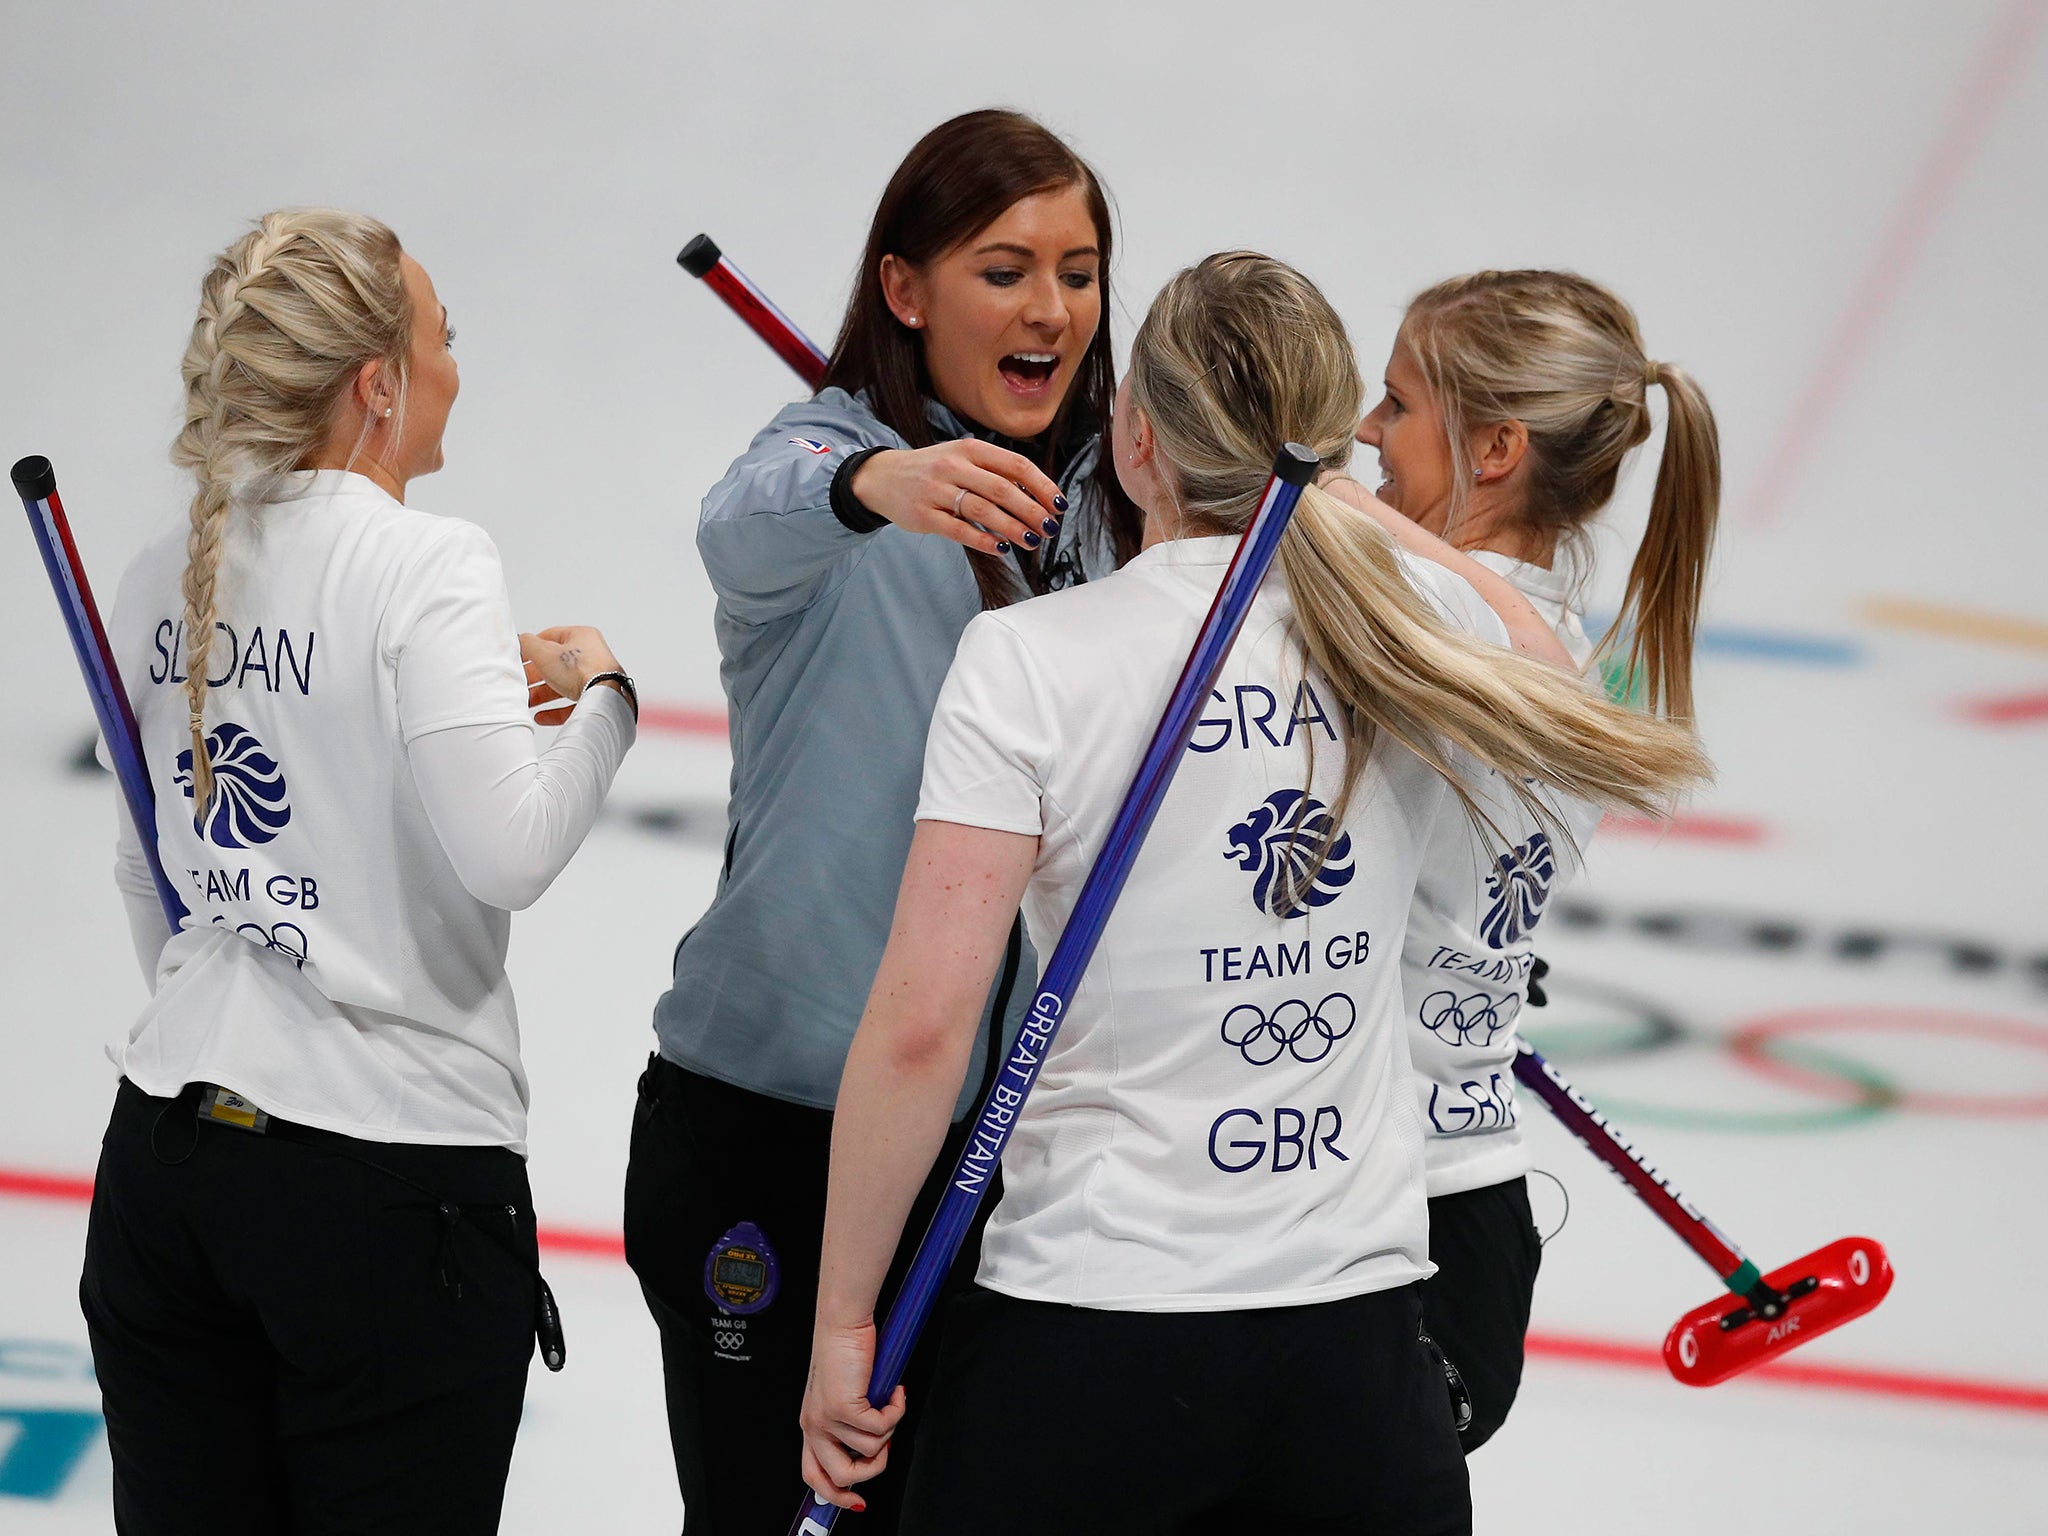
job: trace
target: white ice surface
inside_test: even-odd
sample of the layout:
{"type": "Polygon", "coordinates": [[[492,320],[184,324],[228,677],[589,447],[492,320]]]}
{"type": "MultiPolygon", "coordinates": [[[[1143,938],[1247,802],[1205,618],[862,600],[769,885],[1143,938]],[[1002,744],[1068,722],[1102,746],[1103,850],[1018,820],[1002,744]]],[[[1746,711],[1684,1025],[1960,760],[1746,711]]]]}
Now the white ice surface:
{"type": "MultiPolygon", "coordinates": [[[[2041,879],[2048,722],[1982,728],[1956,717],[1958,699],[2048,689],[2048,651],[1875,628],[1861,605],[1888,595],[2043,621],[2048,535],[2035,451],[2047,406],[2048,47],[2021,58],[1973,156],[1921,205],[1917,259],[1866,323],[1835,408],[1809,422],[1794,409],[2006,6],[1995,4],[1446,5],[725,7],[358,4],[316,11],[240,1],[196,7],[13,4],[0,19],[4,453],[50,455],[103,599],[132,549],[183,506],[163,450],[177,424],[177,365],[204,260],[267,206],[332,201],[385,216],[433,274],[458,328],[464,387],[448,437],[449,467],[412,497],[493,531],[524,623],[600,622],[653,700],[718,707],[709,595],[690,542],[698,497],[794,382],[671,258],[703,228],[820,339],[831,333],[875,195],[904,147],[953,110],[1013,103],[1067,131],[1106,176],[1120,207],[1118,337],[1168,273],[1214,248],[1254,244],[1299,264],[1328,288],[1375,375],[1407,294],[1445,274],[1482,266],[1569,265],[1611,282],[1637,306],[1652,352],[1693,369],[1720,413],[1730,490],[1709,621],[1851,641],[1864,664],[1838,669],[1705,656],[1701,713],[1722,781],[1694,810],[1766,825],[1758,846],[1610,838],[1582,897],[1619,913],[1698,905],[1786,919],[1819,936],[1857,926],[1978,938],[2007,958],[2048,953],[2041,879]],[[1752,520],[1766,458],[1789,420],[1806,434],[1777,519],[1752,520]]],[[[1742,1382],[1694,1394],[1657,1375],[1537,1360],[1509,1429],[1472,1463],[1480,1532],[2048,1531],[2048,1417],[1742,1382]]],[[[1640,1137],[1697,1201],[1768,1264],[1855,1230],[1885,1239],[1901,1276],[1887,1305],[1802,1358],[2048,1387],[2048,1337],[2036,1321],[2048,1251],[2032,1176],[2047,1145],[2042,1118],[1894,1112],[1845,1129],[1748,1136],[1644,1122],[1640,1137]]],[[[0,586],[13,625],[0,794],[16,828],[0,882],[0,1169],[89,1173],[112,1084],[100,1047],[141,1002],[109,875],[109,783],[69,768],[90,722],[41,572],[18,532],[0,586]]],[[[546,1221],[615,1231],[630,1097],[672,948],[714,879],[727,763],[719,745],[649,734],[621,774],[613,815],[513,938],[534,1104],[532,1177],[546,1221]]],[[[1561,1027],[1597,1011],[1571,984],[1629,987],[1701,1032],[1684,1050],[1567,1064],[1591,1096],[1763,1113],[1819,1102],[1745,1074],[1712,1041],[1770,1012],[1869,1006],[1967,1013],[2048,1031],[2048,971],[1964,973],[1924,956],[1845,966],[1814,942],[1779,955],[1552,925],[1561,1027]]],[[[507,1505],[507,1531],[674,1529],[679,1512],[663,1426],[654,1333],[623,1264],[553,1257],[575,1357],[562,1377],[536,1371],[507,1505]]],[[[1571,1224],[1545,1256],[1538,1327],[1648,1344],[1713,1281],[1540,1115],[1538,1160],[1571,1186],[1571,1224]]],[[[0,1196],[0,1339],[83,1345],[74,1297],[82,1208],[0,1196]]],[[[2048,1054],[1947,1036],[1860,1033],[1830,1042],[1925,1092],[2048,1096],[2048,1054]]],[[[52,1501],[0,1498],[0,1528],[36,1533],[105,1529],[110,1472],[95,1448],[52,1501]]],[[[0,1370],[0,1459],[9,1409],[90,1404],[90,1384],[0,1370]]],[[[1653,469],[1640,464],[1623,490],[1610,552],[1640,529],[1653,469]]]]}

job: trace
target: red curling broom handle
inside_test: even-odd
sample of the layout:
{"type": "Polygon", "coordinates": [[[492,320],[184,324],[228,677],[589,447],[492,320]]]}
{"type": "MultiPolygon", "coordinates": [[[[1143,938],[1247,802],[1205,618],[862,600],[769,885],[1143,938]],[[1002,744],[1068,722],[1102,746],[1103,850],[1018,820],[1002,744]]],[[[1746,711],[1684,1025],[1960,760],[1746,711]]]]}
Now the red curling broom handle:
{"type": "Polygon", "coordinates": [[[1717,1274],[1732,1293],[1746,1297],[1761,1278],[1760,1270],[1703,1213],[1532,1046],[1522,1038],[1514,1066],[1516,1078],[1536,1091],[1564,1126],[1592,1152],[1717,1274]]]}
{"type": "Polygon", "coordinates": [[[679,254],[676,261],[692,275],[701,278],[761,339],[785,361],[814,392],[822,386],[829,359],[768,297],[730,262],[708,235],[698,234],[679,254]]]}

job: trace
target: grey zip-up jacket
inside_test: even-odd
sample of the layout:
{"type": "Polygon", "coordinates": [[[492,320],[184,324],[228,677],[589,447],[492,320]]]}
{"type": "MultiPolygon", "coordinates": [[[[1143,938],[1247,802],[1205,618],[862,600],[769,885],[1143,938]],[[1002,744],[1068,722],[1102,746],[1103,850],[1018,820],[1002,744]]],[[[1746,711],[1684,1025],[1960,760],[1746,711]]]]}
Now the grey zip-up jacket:
{"type": "MultiPolygon", "coordinates": [[[[952,541],[891,526],[858,532],[831,510],[831,484],[845,458],[869,448],[910,446],[855,397],[835,387],[780,411],[704,500],[696,543],[717,595],[715,622],[733,753],[725,865],[712,905],[675,951],[672,985],[653,1015],[662,1056],[686,1069],[784,1100],[829,1109],[887,937],[912,834],[928,724],[962,632],[981,604],[964,550],[952,541]]],[[[1113,541],[1090,481],[1100,446],[1090,442],[1056,476],[1071,506],[1045,557],[1059,585],[1105,574],[1114,567],[1113,541]]],[[[1026,939],[1003,1025],[1008,1039],[1035,993],[1036,960],[1026,939]]],[[[956,1114],[965,1113],[980,1078],[988,1036],[987,1012],[956,1114]]],[[[970,435],[958,417],[928,401],[927,414],[943,438],[970,435]]]]}

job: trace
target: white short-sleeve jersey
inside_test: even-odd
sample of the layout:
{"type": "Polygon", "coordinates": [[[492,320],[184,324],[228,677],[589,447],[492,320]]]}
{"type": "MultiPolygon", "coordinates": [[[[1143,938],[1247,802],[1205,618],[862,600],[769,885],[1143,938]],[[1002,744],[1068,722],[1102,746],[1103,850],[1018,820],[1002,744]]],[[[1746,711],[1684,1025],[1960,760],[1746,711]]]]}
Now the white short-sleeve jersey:
{"type": "MultiPolygon", "coordinates": [[[[1499,776],[1486,771],[1468,781],[1502,838],[1477,831],[1460,809],[1438,818],[1425,854],[1403,950],[1404,1005],[1427,1139],[1428,1193],[1434,1197],[1501,1183],[1525,1174],[1531,1165],[1519,1128],[1519,1105],[1513,1067],[1534,952],[1533,933],[1553,893],[1576,868],[1576,858],[1506,790],[1499,776]]],[[[1571,601],[1570,575],[1483,550],[1471,557],[1504,577],[1528,598],[1581,668],[1593,650],[1571,601]]],[[[1554,793],[1550,801],[1582,851],[1599,822],[1599,809],[1554,793]]]]}
{"type": "MultiPolygon", "coordinates": [[[[980,1282],[1012,1296],[1119,1310],[1206,1311],[1309,1303],[1398,1286],[1429,1274],[1420,1122],[1400,1019],[1400,940],[1427,836],[1448,795],[1443,781],[1404,748],[1376,746],[1344,826],[1328,815],[1345,762],[1334,702],[1291,638],[1285,585],[1267,581],[1221,674],[1003,1158],[1003,1196],[984,1239],[980,1282]],[[1329,856],[1305,888],[1285,878],[1312,846],[1329,856]]],[[[1199,537],[1157,544],[1110,578],[981,616],[968,627],[930,727],[919,817],[1039,836],[1041,844],[1023,907],[1038,952],[1052,953],[1238,542],[1199,537]]],[[[1505,633],[1467,585],[1435,566],[1403,561],[1416,585],[1471,627],[1505,633]]]]}
{"type": "Polygon", "coordinates": [[[109,633],[137,719],[157,803],[157,846],[169,879],[191,914],[158,958],[156,994],[110,1053],[126,1075],[151,1094],[172,1095],[187,1081],[222,1082],[279,1117],[374,1140],[524,1147],[527,1088],[505,959],[510,918],[467,891],[428,819],[407,757],[410,742],[457,726],[531,726],[510,603],[495,546],[477,526],[404,507],[363,476],[323,470],[291,476],[280,498],[229,513],[205,717],[218,792],[203,827],[194,824],[181,579],[186,557],[183,531],[156,540],[133,561],[122,582],[109,633]]]}

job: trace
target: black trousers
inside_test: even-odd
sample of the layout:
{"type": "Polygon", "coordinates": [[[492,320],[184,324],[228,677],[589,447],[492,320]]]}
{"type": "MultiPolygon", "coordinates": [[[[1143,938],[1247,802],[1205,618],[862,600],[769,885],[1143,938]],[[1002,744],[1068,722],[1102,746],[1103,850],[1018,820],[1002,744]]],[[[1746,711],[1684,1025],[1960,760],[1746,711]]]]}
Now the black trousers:
{"type": "MultiPolygon", "coordinates": [[[[832,1114],[760,1095],[690,1072],[654,1055],[639,1083],[625,1193],[625,1247],[661,1336],[670,1432],[689,1536],[753,1536],[787,1529],[803,1495],[797,1417],[807,1380],[817,1293],[832,1125],[832,1114]],[[737,1317],[707,1293],[707,1261],[722,1238],[743,1222],[758,1228],[773,1250],[778,1272],[774,1297],[759,1311],[737,1317]]],[[[858,1523],[865,1536],[887,1536],[896,1529],[902,1488],[917,1447],[937,1329],[929,1326],[905,1373],[909,1411],[892,1439],[888,1470],[860,1488],[868,1506],[858,1523]]],[[[966,1132],[956,1126],[906,1223],[905,1239],[882,1292],[884,1310],[927,1223],[966,1132]]],[[[951,1294],[969,1286],[978,1261],[981,1230],[999,1195],[998,1189],[985,1198],[948,1283],[951,1294]]]]}
{"type": "Polygon", "coordinates": [[[1113,1312],[1022,1301],[977,1288],[951,1308],[902,1525],[905,1536],[1004,1536],[1258,1533],[1262,1536],[1462,1536],[1472,1530],[1467,1477],[1439,1367],[1418,1338],[1420,1298],[1414,1286],[1316,1305],[1211,1313],[1113,1312]]]}
{"type": "Polygon", "coordinates": [[[113,1458],[116,1530],[153,1536],[207,1533],[488,1533],[496,1530],[534,1342],[535,1222],[523,1159],[505,1148],[398,1145],[326,1138],[436,1191],[462,1215],[451,1221],[435,1201],[334,1151],[195,1119],[196,1094],[158,1100],[123,1081],[105,1137],[91,1209],[81,1291],[113,1458]]]}
{"type": "Polygon", "coordinates": [[[1460,1373],[1472,1403],[1473,1419],[1460,1436],[1467,1453],[1486,1443],[1506,1419],[1519,1389],[1541,1245],[1533,1223],[1525,1177],[1509,1182],[1429,1199],[1430,1255],[1439,1271],[1422,1285],[1424,1327],[1460,1373]]]}

